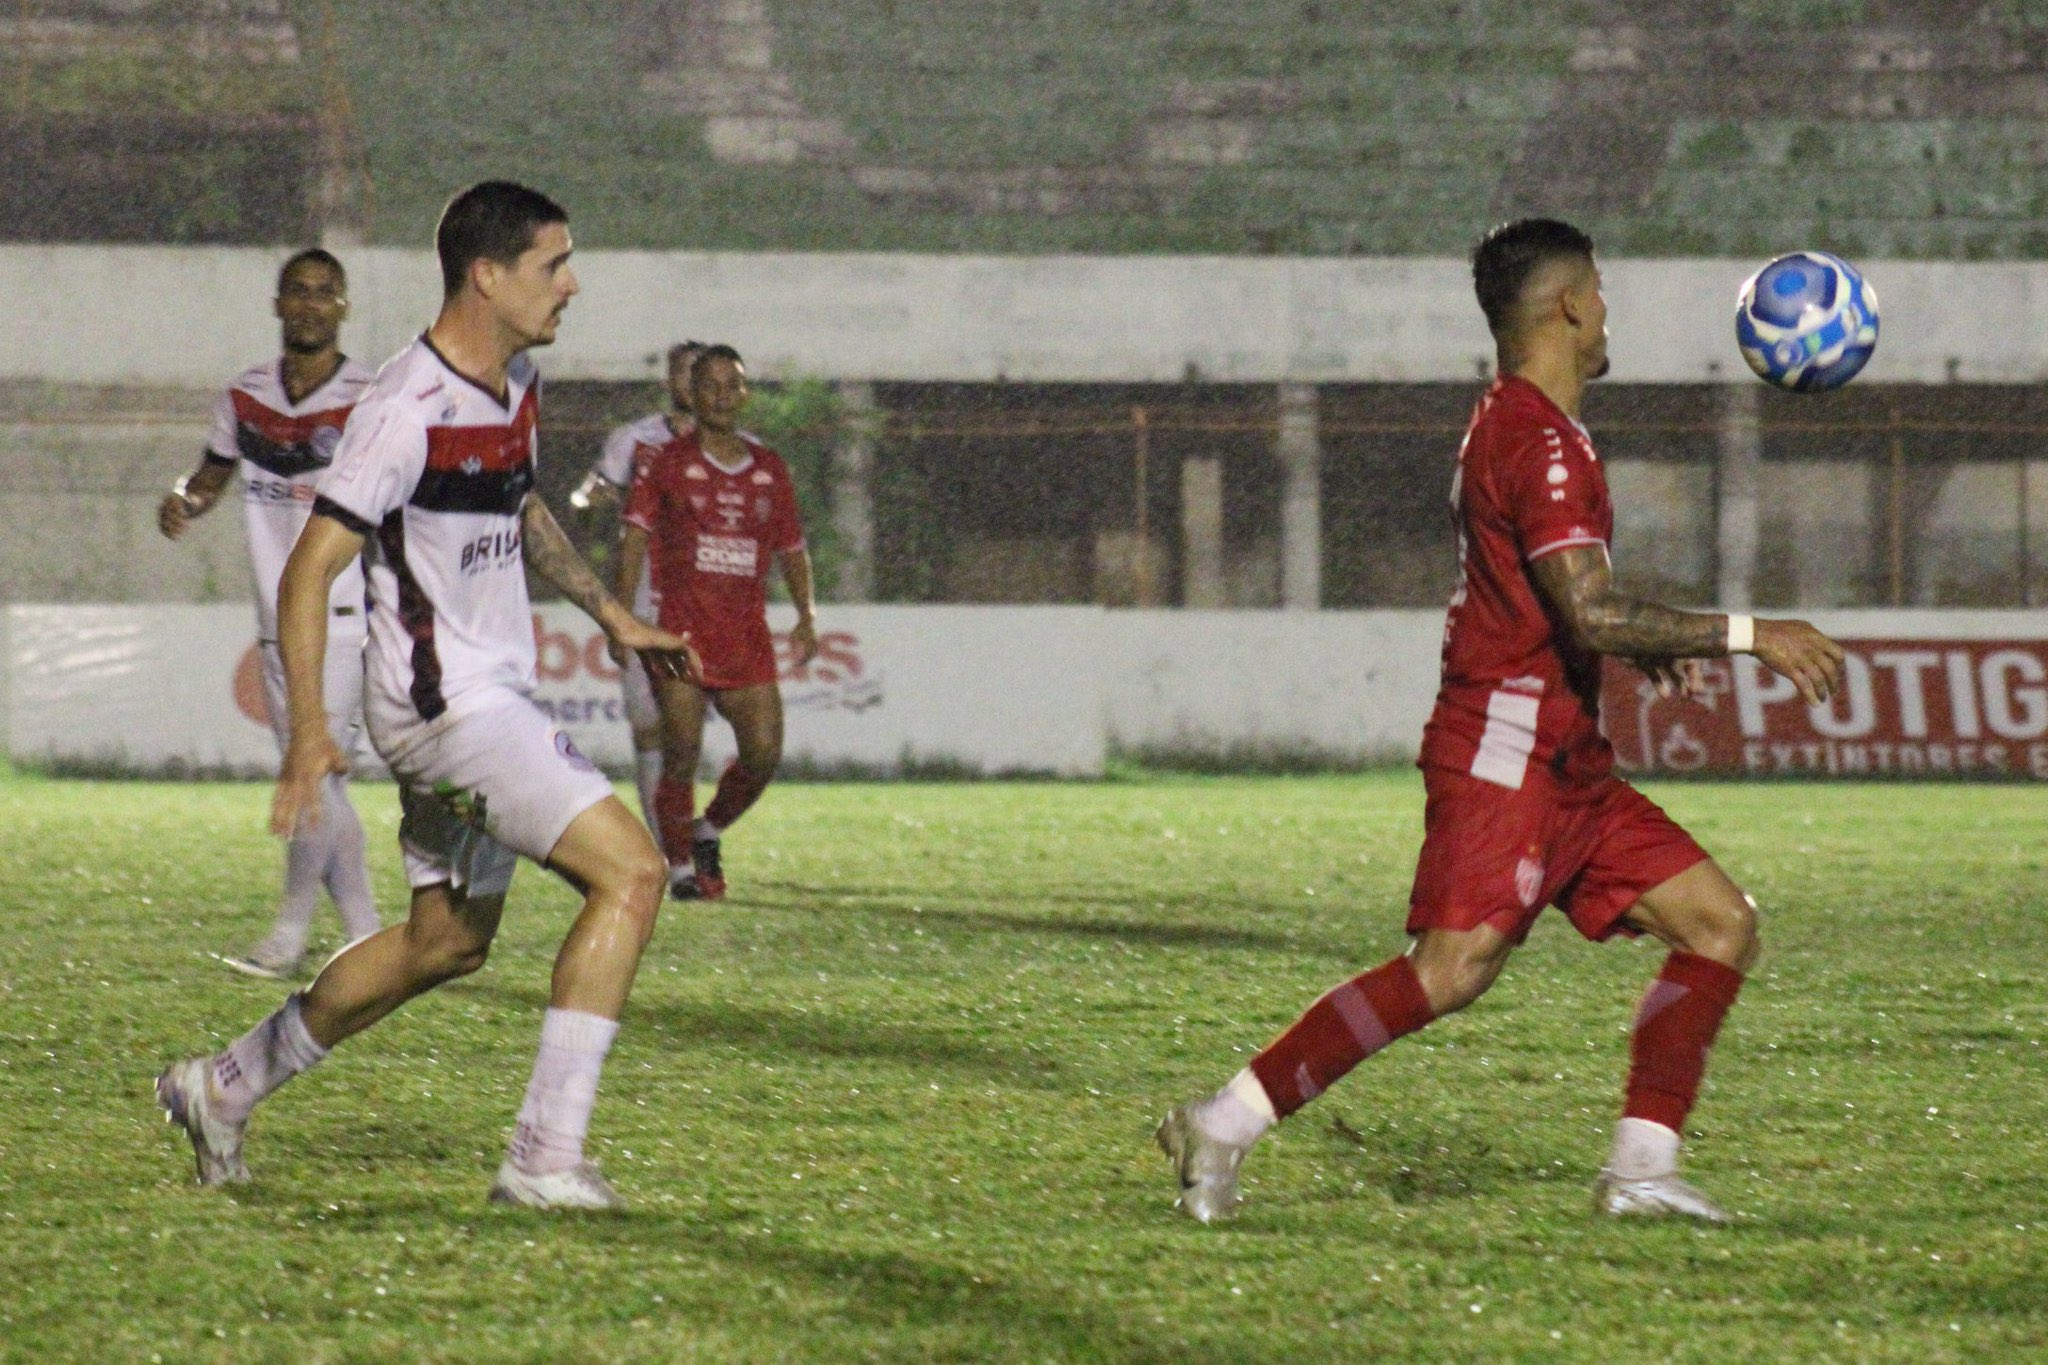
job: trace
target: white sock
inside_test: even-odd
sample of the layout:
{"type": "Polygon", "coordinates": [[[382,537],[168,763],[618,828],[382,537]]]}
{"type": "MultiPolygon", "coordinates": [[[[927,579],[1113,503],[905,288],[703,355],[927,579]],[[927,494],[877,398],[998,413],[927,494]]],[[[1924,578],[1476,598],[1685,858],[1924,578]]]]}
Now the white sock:
{"type": "Polygon", "coordinates": [[[693,827],[693,839],[701,841],[706,840],[715,841],[719,840],[723,831],[704,816],[700,816],[695,819],[693,827]]]}
{"type": "Polygon", "coordinates": [[[257,1103],[295,1076],[326,1058],[329,1050],[316,1042],[304,1025],[301,994],[293,993],[281,1007],[215,1057],[213,1064],[214,1087],[223,1116],[232,1121],[244,1121],[257,1103]]]}
{"type": "Polygon", "coordinates": [[[329,830],[329,859],[323,878],[341,919],[347,941],[353,942],[376,932],[381,926],[371,891],[366,862],[366,841],[362,823],[348,796],[345,777],[332,773],[323,784],[323,823],[329,830]]]}
{"type": "Polygon", "coordinates": [[[582,1011],[551,1008],[545,1014],[540,1046],[529,1087],[510,1142],[509,1157],[517,1167],[533,1175],[574,1168],[580,1163],[604,1058],[618,1031],[618,1021],[582,1011]]]}
{"type": "Polygon", "coordinates": [[[660,843],[660,825],[656,813],[656,791],[663,769],[663,752],[658,748],[650,750],[635,750],[636,783],[645,822],[660,843]]]}
{"type": "Polygon", "coordinates": [[[1249,1146],[1276,1122],[1276,1111],[1263,1086],[1250,1068],[1246,1066],[1225,1087],[1196,1109],[1196,1121],[1212,1138],[1239,1146],[1249,1146]]]}
{"type": "Polygon", "coordinates": [[[1608,1166],[1609,1173],[1622,1180],[1647,1180],[1675,1173],[1681,1135],[1664,1125],[1645,1119],[1625,1117],[1617,1125],[1608,1166]]]}

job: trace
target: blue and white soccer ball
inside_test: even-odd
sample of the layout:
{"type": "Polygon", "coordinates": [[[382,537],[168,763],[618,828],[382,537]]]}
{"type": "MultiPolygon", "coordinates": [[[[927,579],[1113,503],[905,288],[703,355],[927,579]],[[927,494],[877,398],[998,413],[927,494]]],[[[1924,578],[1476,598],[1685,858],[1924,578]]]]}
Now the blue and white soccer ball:
{"type": "Polygon", "coordinates": [[[1778,256],[1741,285],[1736,316],[1737,342],[1753,372],[1774,385],[1800,392],[1828,390],[1844,385],[1861,370],[1875,349],[1879,331],[1879,304],[1874,290],[1858,271],[1839,257],[1814,250],[1778,256]]]}

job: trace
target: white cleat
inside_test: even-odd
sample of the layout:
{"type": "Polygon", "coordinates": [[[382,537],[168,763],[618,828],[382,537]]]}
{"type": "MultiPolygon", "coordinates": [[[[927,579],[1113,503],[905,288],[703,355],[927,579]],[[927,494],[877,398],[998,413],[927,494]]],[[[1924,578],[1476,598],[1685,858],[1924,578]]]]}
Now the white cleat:
{"type": "Polygon", "coordinates": [[[538,1174],[523,1171],[508,1158],[501,1164],[489,1196],[490,1202],[550,1210],[624,1210],[627,1203],[605,1179],[593,1163],[585,1161],[567,1170],[538,1174]]]}
{"type": "Polygon", "coordinates": [[[1249,1147],[1223,1142],[1209,1136],[1193,1118],[1198,1101],[1173,1108],[1155,1130],[1155,1142],[1174,1164],[1181,1188],[1175,1207],[1203,1224],[1233,1216],[1242,1202],[1238,1187],[1238,1170],[1249,1147]]]}
{"type": "Polygon", "coordinates": [[[233,971],[256,978],[279,981],[296,981],[302,978],[303,954],[289,957],[277,957],[266,954],[260,946],[246,954],[221,956],[219,960],[233,971]]]}
{"type": "Polygon", "coordinates": [[[241,1154],[246,1123],[231,1123],[219,1116],[212,1090],[212,1056],[192,1058],[172,1064],[155,1081],[156,1102],[165,1110],[166,1121],[180,1124],[189,1136],[195,1154],[198,1182],[204,1186],[251,1180],[241,1154]]]}
{"type": "Polygon", "coordinates": [[[1731,1217],[1694,1187],[1674,1174],[1639,1180],[1622,1180],[1603,1168],[1595,1185],[1595,1207],[1597,1212],[1611,1216],[1661,1217],[1666,1216],[1687,1217],[1714,1224],[1727,1224],[1731,1217]]]}

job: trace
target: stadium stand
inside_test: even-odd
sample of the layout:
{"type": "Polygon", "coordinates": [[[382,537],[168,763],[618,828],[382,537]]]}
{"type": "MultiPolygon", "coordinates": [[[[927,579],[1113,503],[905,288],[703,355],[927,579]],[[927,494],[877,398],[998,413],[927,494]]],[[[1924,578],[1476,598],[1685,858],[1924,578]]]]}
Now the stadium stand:
{"type": "MultiPolygon", "coordinates": [[[[293,240],[306,212],[363,218],[371,241],[416,244],[449,187],[488,169],[549,184],[573,205],[587,246],[1022,252],[1446,254],[1504,214],[1540,209],[1584,220],[1612,254],[1752,256],[1790,240],[1825,241],[1854,256],[2033,257],[2048,249],[2048,5],[2039,0],[1649,0],[1466,0],[1430,7],[1371,0],[1015,0],[967,7],[934,0],[655,0],[410,4],[389,0],[31,0],[0,32],[19,35],[12,120],[9,158],[112,183],[139,165],[179,165],[188,190],[167,220],[177,240],[293,240]],[[337,196],[335,166],[359,129],[368,187],[337,196]],[[305,58],[332,31],[333,84],[305,58]],[[245,205],[251,184],[271,190],[267,212],[245,205]],[[78,146],[126,149],[81,159],[78,146]]],[[[150,217],[52,205],[67,196],[9,190],[0,236],[122,238],[150,217]]]]}

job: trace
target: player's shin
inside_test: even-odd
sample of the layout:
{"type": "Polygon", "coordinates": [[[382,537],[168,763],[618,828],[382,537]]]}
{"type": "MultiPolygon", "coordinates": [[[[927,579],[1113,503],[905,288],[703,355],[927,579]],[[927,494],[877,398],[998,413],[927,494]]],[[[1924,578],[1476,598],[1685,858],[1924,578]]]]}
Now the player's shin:
{"type": "Polygon", "coordinates": [[[369,881],[366,860],[366,840],[361,820],[348,796],[344,778],[336,774],[327,779],[322,823],[330,829],[329,859],[324,880],[341,919],[347,940],[352,942],[374,933],[381,927],[369,881]]]}
{"type": "Polygon", "coordinates": [[[1611,1168],[1637,1179],[1670,1173],[1676,1162],[1677,1136],[1698,1096],[1710,1050],[1725,1017],[1744,980],[1735,969],[1702,956],[1674,950],[1644,996],[1635,1019],[1623,1122],[1618,1130],[1611,1168]]]}
{"type": "Polygon", "coordinates": [[[666,852],[668,845],[661,837],[662,832],[658,810],[658,792],[663,770],[663,753],[659,747],[635,750],[635,778],[643,815],[666,852]]]}
{"type": "Polygon", "coordinates": [[[1250,1066],[1279,1119],[1285,1117],[1315,1098],[1359,1063],[1393,1041],[1426,1025],[1435,1016],[1411,960],[1404,955],[1366,973],[1324,995],[1292,1026],[1252,1060],[1250,1066]]]}
{"type": "Polygon", "coordinates": [[[694,782],[690,773],[675,774],[664,772],[657,785],[655,795],[656,831],[660,845],[670,860],[672,868],[687,867],[688,851],[692,848],[695,824],[694,782]]]}
{"type": "Polygon", "coordinates": [[[696,833],[698,838],[718,838],[757,802],[772,778],[772,768],[766,771],[757,771],[738,761],[727,766],[721,777],[714,796],[696,833]]]}

